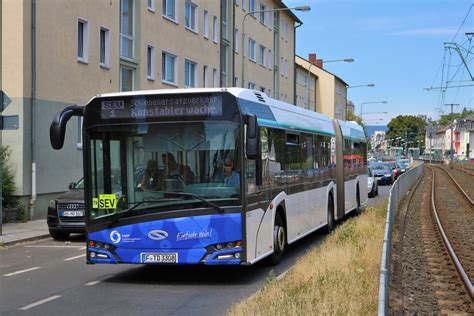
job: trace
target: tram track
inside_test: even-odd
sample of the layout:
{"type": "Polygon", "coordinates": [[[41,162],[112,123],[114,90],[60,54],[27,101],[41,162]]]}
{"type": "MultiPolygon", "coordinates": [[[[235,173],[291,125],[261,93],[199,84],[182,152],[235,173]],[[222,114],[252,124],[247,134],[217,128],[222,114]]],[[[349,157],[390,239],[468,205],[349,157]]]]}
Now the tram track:
{"type": "Polygon", "coordinates": [[[474,223],[474,212],[473,207],[462,195],[461,191],[448,176],[448,174],[438,168],[432,166],[425,169],[420,181],[415,185],[410,196],[406,201],[399,218],[398,244],[395,250],[397,255],[393,263],[396,268],[392,278],[394,287],[398,289],[392,296],[392,313],[425,314],[454,314],[469,315],[474,314],[473,290],[472,281],[474,277],[474,244],[472,230],[474,223]]]}
{"type": "MultiPolygon", "coordinates": [[[[460,191],[463,195],[463,197],[472,205],[470,206],[474,205],[474,190],[467,185],[471,183],[473,183],[469,181],[474,181],[474,177],[471,179],[460,178],[459,174],[455,174],[450,170],[443,166],[435,165],[433,165],[435,168],[443,170],[449,177],[451,180],[460,191]],[[460,182],[464,184],[462,186],[460,182]],[[457,180],[455,178],[456,176],[457,180]]],[[[468,175],[474,176],[474,175],[471,174],[466,172],[467,176],[468,175]]],[[[461,170],[457,168],[456,168],[453,170],[461,170]]]]}

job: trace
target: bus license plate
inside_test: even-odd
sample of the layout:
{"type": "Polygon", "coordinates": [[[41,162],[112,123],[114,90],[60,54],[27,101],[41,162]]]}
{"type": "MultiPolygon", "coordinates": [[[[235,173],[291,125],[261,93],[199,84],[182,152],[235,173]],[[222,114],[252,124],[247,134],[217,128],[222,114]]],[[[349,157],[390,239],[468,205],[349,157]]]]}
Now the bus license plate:
{"type": "Polygon", "coordinates": [[[177,263],[178,261],[178,253],[141,253],[141,262],[144,263],[177,263]]]}
{"type": "Polygon", "coordinates": [[[80,210],[82,211],[63,211],[62,214],[63,217],[80,217],[84,216],[84,211],[80,210]]]}

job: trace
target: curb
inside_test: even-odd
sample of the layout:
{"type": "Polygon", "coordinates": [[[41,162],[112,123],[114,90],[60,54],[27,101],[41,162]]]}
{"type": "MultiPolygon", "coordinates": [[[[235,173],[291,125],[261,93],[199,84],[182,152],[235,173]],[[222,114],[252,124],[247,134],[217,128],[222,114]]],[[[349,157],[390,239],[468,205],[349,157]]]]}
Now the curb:
{"type": "Polygon", "coordinates": [[[5,242],[0,242],[0,247],[10,246],[13,245],[25,242],[38,240],[45,239],[50,237],[50,234],[48,233],[44,234],[23,238],[21,239],[13,240],[5,242]]]}

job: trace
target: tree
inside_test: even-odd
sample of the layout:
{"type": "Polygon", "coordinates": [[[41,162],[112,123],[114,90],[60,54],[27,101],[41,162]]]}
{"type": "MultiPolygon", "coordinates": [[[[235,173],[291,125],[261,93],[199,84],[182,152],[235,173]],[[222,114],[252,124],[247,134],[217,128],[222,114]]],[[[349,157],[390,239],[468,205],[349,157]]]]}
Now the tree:
{"type": "Polygon", "coordinates": [[[435,123],[440,126],[447,126],[451,124],[454,120],[459,120],[464,118],[468,116],[469,115],[474,114],[474,111],[464,108],[462,112],[460,113],[451,113],[443,115],[441,115],[439,120],[435,123]]]}
{"type": "Polygon", "coordinates": [[[426,127],[427,123],[427,119],[422,117],[409,115],[400,115],[390,121],[388,125],[388,129],[386,134],[386,138],[390,145],[390,140],[392,140],[392,144],[394,143],[394,139],[398,138],[403,140],[402,144],[407,144],[408,141],[411,146],[417,145],[418,148],[420,143],[421,144],[425,137],[426,127]]]}

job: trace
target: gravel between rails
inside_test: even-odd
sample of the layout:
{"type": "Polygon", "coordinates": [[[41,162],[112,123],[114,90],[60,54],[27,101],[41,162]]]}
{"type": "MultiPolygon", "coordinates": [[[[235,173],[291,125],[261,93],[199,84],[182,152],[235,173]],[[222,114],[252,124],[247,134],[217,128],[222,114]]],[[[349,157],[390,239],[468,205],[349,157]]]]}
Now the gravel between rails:
{"type": "Polygon", "coordinates": [[[444,172],[435,168],[435,203],[444,229],[457,255],[470,279],[474,281],[474,207],[467,202],[457,187],[453,184],[448,175],[444,172]]]}
{"type": "Polygon", "coordinates": [[[459,184],[462,188],[468,195],[471,199],[474,199],[474,175],[472,175],[457,168],[450,169],[447,167],[443,167],[444,169],[448,171],[459,184]]]}

